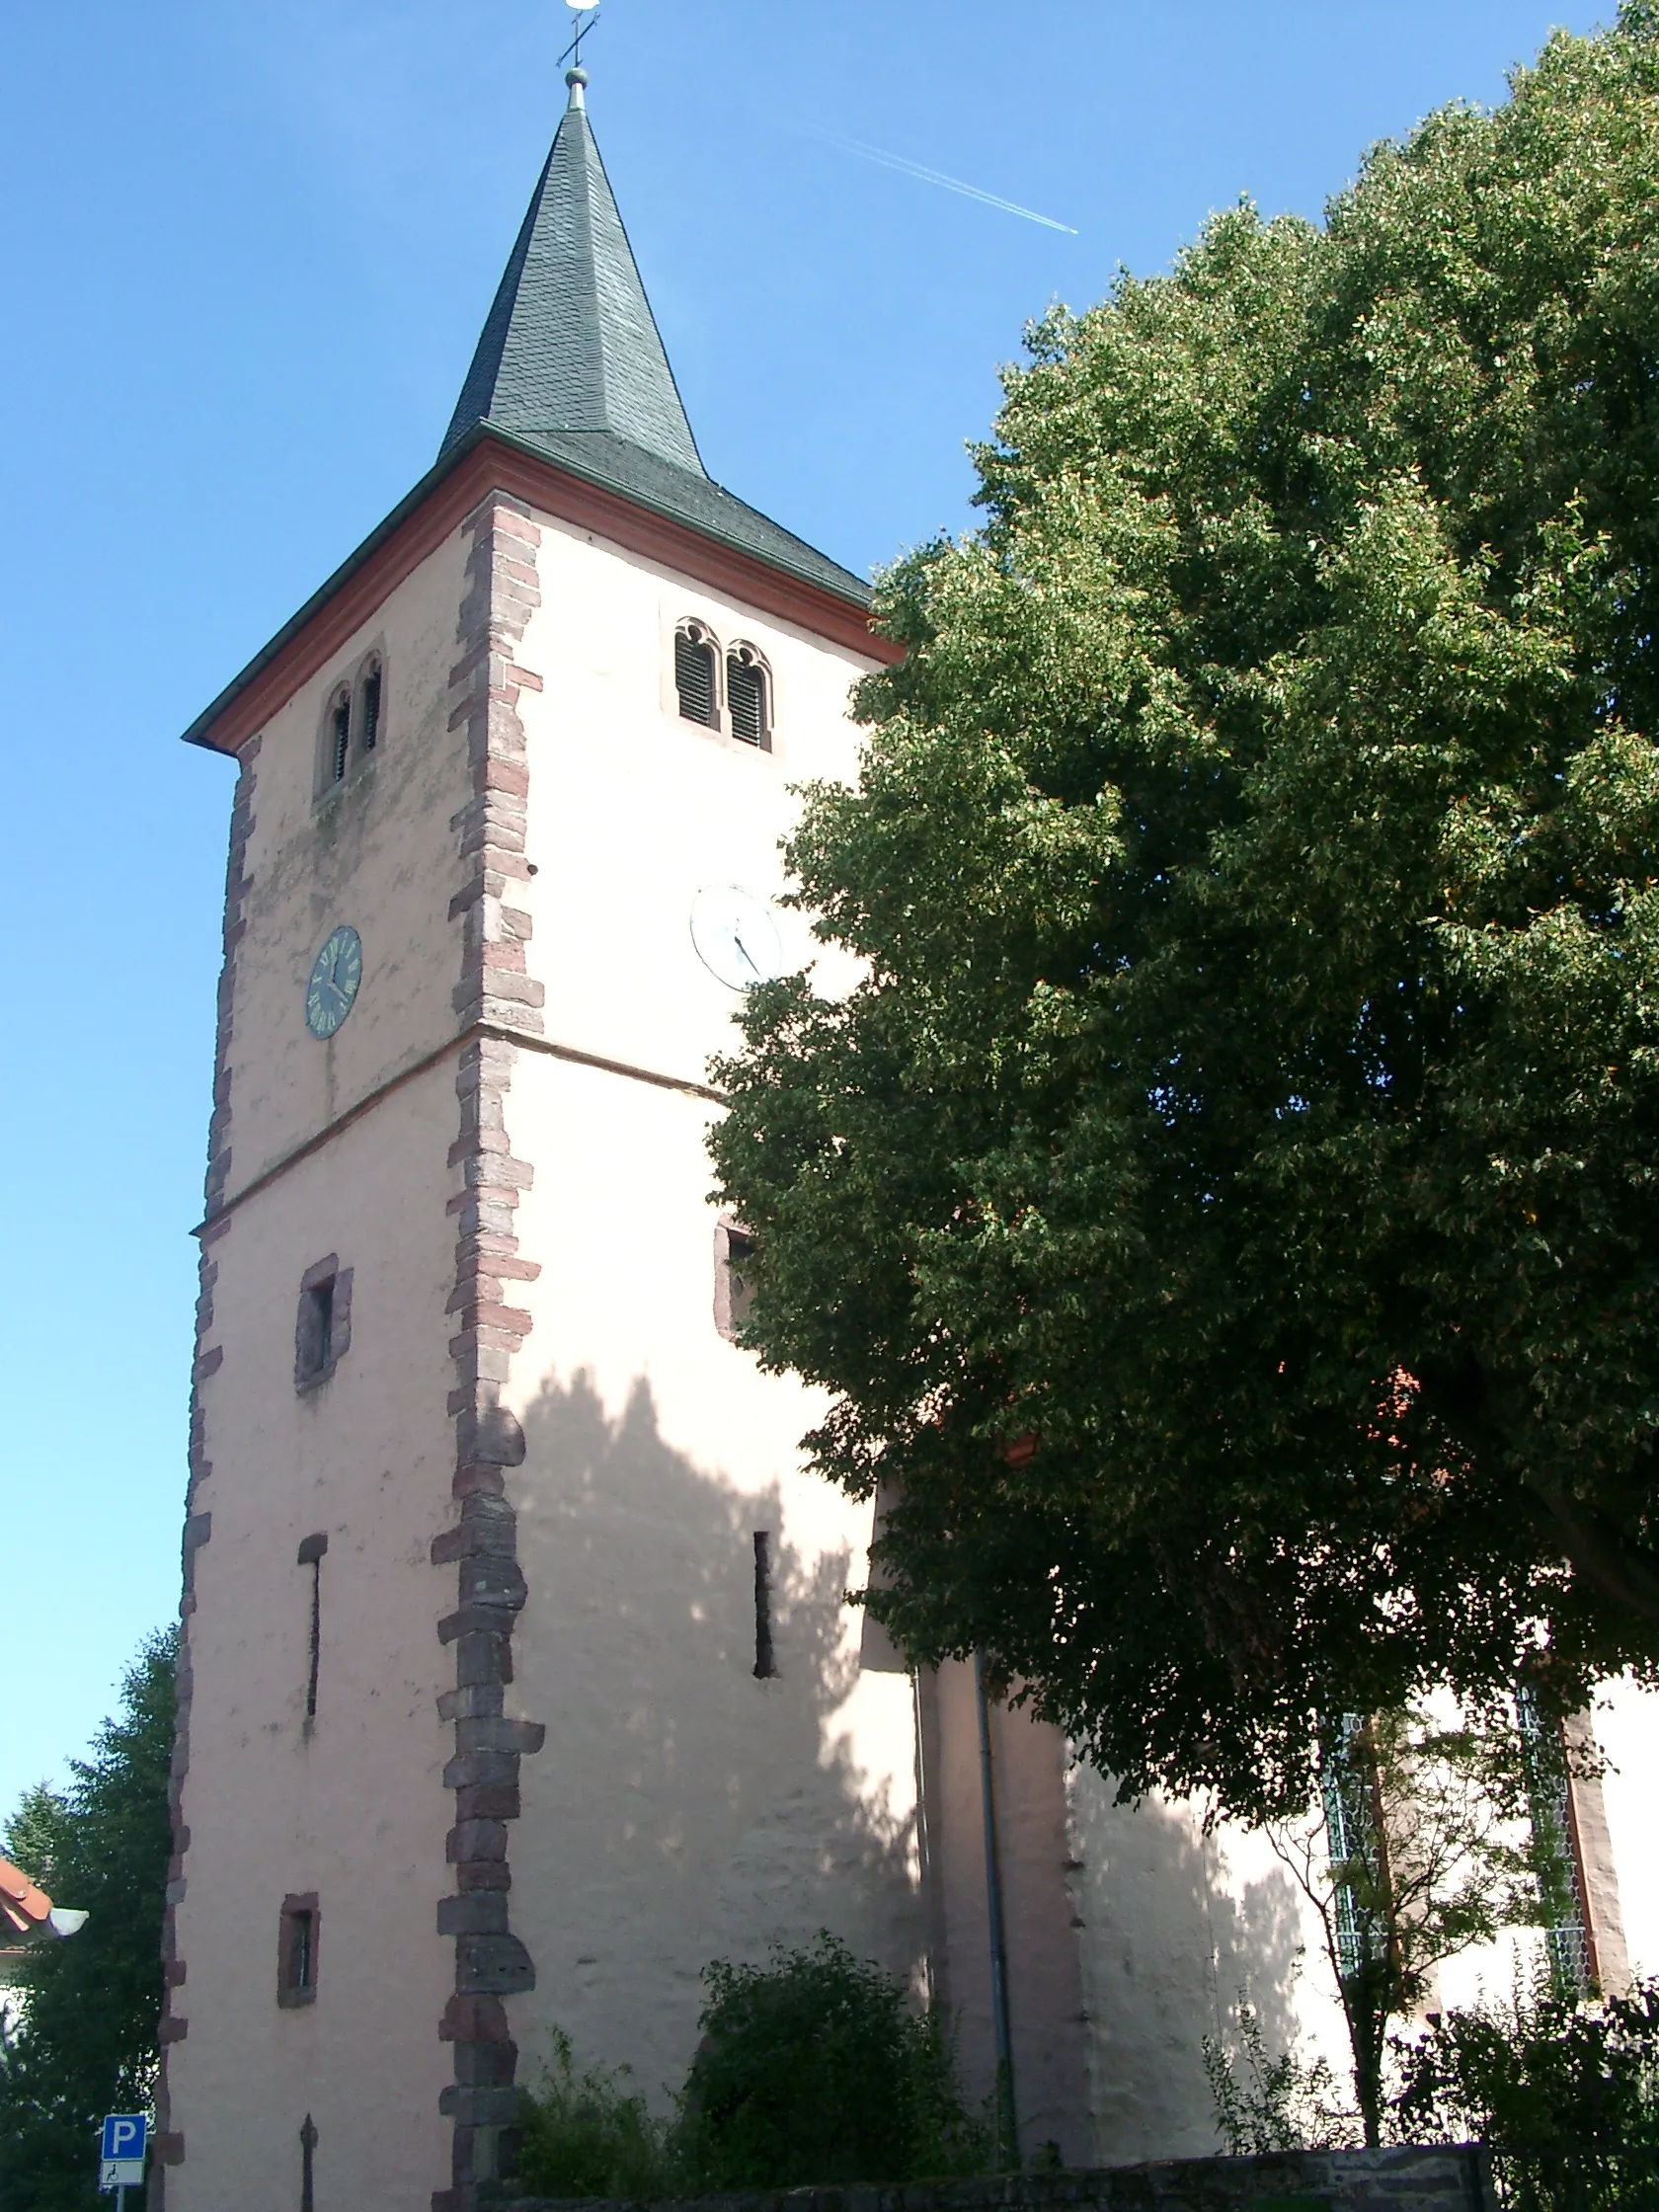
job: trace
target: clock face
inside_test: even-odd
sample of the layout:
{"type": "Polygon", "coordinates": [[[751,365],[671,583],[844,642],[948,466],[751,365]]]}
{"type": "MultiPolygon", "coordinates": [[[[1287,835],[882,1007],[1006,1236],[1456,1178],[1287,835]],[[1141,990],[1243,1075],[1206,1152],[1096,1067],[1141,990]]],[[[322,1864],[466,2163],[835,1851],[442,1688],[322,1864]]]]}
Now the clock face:
{"type": "Polygon", "coordinates": [[[307,1027],[318,1039],[330,1039],[338,1030],[352,1009],[362,976],[362,953],[360,940],[355,928],[342,924],[332,932],[317,956],[306,988],[305,1010],[307,1027]]]}
{"type": "Polygon", "coordinates": [[[692,905],[690,920],[692,943],[706,968],[732,989],[743,990],[775,979],[783,970],[782,946],[775,919],[766,901],[737,886],[715,886],[698,891],[692,905]]]}

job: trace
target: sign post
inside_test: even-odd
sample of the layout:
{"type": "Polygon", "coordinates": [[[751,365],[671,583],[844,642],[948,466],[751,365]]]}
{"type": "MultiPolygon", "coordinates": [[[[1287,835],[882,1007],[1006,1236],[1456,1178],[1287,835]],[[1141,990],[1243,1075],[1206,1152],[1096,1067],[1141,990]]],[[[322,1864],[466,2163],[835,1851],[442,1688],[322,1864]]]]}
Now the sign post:
{"type": "Polygon", "coordinates": [[[105,2117],[102,2127],[99,2187],[101,2192],[116,2192],[116,2212],[124,2212],[125,2189],[143,2184],[148,2126],[147,2118],[142,2114],[111,2115],[105,2117]]]}

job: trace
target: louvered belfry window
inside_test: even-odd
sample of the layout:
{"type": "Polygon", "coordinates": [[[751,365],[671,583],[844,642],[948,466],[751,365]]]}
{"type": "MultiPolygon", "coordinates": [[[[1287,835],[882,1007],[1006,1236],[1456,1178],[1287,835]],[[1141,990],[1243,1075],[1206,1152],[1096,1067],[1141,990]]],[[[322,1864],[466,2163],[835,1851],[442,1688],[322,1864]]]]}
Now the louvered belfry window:
{"type": "Polygon", "coordinates": [[[727,666],[728,699],[733,736],[743,742],[763,749],[769,744],[765,671],[750,648],[739,648],[729,656],[727,666]]]}
{"type": "Polygon", "coordinates": [[[359,747],[365,752],[374,750],[377,741],[381,712],[382,688],[382,670],[377,662],[369,667],[362,679],[360,698],[360,720],[359,747]]]}
{"type": "Polygon", "coordinates": [[[678,631],[675,638],[675,681],[681,717],[708,727],[718,727],[719,721],[716,685],[716,657],[712,642],[698,625],[688,625],[678,631]]]}
{"type": "Polygon", "coordinates": [[[351,705],[349,693],[342,692],[332,708],[331,726],[333,781],[339,782],[344,779],[347,768],[351,730],[351,705]]]}

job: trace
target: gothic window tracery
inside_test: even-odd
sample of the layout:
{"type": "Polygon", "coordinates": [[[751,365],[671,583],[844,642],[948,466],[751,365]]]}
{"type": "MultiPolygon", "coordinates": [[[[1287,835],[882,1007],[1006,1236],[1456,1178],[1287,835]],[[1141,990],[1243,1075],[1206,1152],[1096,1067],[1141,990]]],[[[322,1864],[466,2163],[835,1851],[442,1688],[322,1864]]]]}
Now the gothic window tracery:
{"type": "Polygon", "coordinates": [[[770,673],[756,650],[746,642],[732,646],[727,658],[727,691],[732,737],[761,750],[770,750],[770,673]]]}
{"type": "Polygon", "coordinates": [[[674,649],[674,674],[681,718],[715,729],[721,725],[717,674],[718,665],[714,640],[700,622],[686,621],[676,629],[674,649]]]}

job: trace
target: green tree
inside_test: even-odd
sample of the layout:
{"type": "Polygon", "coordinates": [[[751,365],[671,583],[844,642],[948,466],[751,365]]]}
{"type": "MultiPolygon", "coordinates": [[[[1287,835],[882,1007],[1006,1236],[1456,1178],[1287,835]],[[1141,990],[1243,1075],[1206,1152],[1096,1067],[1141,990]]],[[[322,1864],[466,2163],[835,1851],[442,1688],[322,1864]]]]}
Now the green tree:
{"type": "Polygon", "coordinates": [[[1484,1725],[1443,1717],[1420,1705],[1367,1717],[1349,1716],[1327,1731],[1319,1802],[1300,1819],[1269,1820],[1267,1838],[1312,1907],[1349,2037],[1356,2102],[1366,2143],[1381,2143],[1385,2110],[1385,2067],[1390,2026],[1423,2008],[1436,1968],[1466,1950],[1492,1942],[1501,1930],[1542,1926],[1556,1911],[1552,1837],[1540,1849],[1528,1815],[1540,1762],[1552,1756],[1547,1745],[1529,1747],[1512,1717],[1493,1715],[1484,1725]]]}
{"type": "Polygon", "coordinates": [[[920,1661],[979,1649],[1130,1789],[1208,1786],[1243,1814],[1304,1805],[1318,1714],[1399,1708],[1431,1681],[1496,1699],[1548,1640],[1547,1695],[1568,1710],[1598,1676],[1659,1655],[1659,25],[1643,3],[1603,36],[1554,37],[1494,113],[1454,105],[1371,155],[1322,227],[1237,208],[1215,219],[1166,279],[1121,278],[1104,305],[1036,326],[980,467],[983,527],[904,560],[881,586],[878,619],[907,657],[860,689],[868,736],[857,789],[814,788],[789,851],[801,901],[862,968],[842,996],[789,978],[752,993],[713,1146],[721,1193],[758,1239],[750,1344],[832,1393],[811,1456],[854,1494],[892,1497],[873,1608],[920,1661]]]}
{"type": "Polygon", "coordinates": [[[97,2124],[104,2112],[148,2109],[153,2090],[162,1996],[160,1945],[170,1841],[167,1785],[175,1719],[174,1637],[170,1630],[148,1639],[121,1683],[119,1713],[98,1730],[88,1760],[72,1762],[70,1787],[61,1795],[41,1786],[27,1793],[5,1831],[5,1853],[62,1905],[88,1911],[87,1926],[71,1939],[40,1945],[18,1971],[27,1991],[22,2021],[0,2045],[0,2212],[93,2212],[97,2205],[97,2124]]]}

